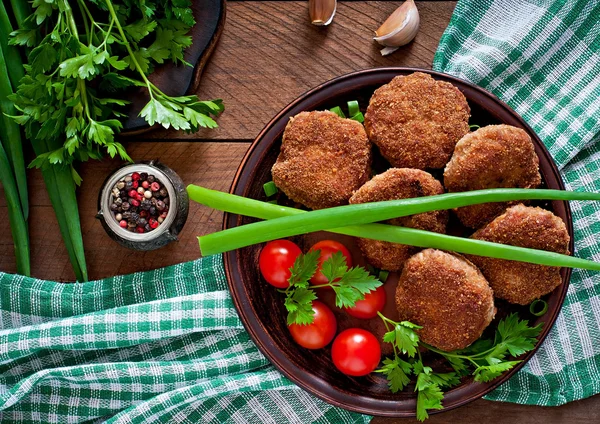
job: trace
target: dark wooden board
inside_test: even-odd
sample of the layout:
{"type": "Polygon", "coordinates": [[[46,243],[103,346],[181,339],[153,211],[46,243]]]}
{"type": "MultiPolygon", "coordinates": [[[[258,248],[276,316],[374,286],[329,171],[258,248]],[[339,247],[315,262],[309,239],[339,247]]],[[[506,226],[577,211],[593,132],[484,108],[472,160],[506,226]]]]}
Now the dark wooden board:
{"type": "MultiPolygon", "coordinates": [[[[196,92],[198,87],[203,70],[215,48],[225,24],[226,0],[193,0],[192,7],[197,24],[193,27],[190,33],[193,43],[186,51],[184,56],[185,60],[194,66],[187,66],[183,64],[176,65],[171,62],[156,68],[149,78],[157,87],[170,96],[178,96],[196,92]]],[[[124,122],[124,130],[122,135],[140,134],[151,129],[139,113],[148,101],[149,97],[145,88],[139,88],[130,94],[131,103],[128,108],[129,119],[124,122]]]]}
{"type": "Polygon", "coordinates": [[[187,134],[161,129],[144,134],[145,138],[172,139],[253,139],[273,115],[301,94],[317,84],[342,74],[361,69],[386,66],[412,66],[430,68],[437,45],[454,9],[455,2],[417,2],[421,21],[420,30],[413,42],[385,58],[379,52],[381,47],[372,40],[375,30],[400,5],[398,1],[339,2],[334,22],[329,27],[317,27],[309,24],[308,1],[263,2],[259,1],[228,2],[227,22],[217,48],[208,65],[199,87],[198,95],[203,99],[223,98],[226,111],[218,118],[219,129],[202,130],[194,134],[187,134]]]}

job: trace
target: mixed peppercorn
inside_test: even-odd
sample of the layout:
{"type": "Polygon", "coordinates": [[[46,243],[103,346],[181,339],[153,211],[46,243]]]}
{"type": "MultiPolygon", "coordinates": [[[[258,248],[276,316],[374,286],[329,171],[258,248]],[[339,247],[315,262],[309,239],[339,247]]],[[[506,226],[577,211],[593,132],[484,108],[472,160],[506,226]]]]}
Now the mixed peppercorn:
{"type": "Polygon", "coordinates": [[[152,231],[160,226],[166,218],[169,210],[169,200],[168,191],[154,175],[135,172],[117,182],[112,189],[112,202],[110,206],[113,216],[121,227],[131,232],[144,233],[152,231]]]}

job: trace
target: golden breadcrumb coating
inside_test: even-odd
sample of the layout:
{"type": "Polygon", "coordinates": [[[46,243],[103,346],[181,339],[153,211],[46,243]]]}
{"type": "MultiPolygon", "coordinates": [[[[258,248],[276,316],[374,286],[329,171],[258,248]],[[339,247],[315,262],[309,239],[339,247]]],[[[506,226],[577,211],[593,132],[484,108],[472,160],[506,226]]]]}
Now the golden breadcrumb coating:
{"type": "MultiPolygon", "coordinates": [[[[487,225],[473,234],[471,238],[516,246],[550,251],[567,255],[570,238],[565,223],[551,212],[537,207],[528,207],[520,204],[510,208],[487,225]]],[[[468,255],[468,259],[479,267],[494,291],[495,296],[517,304],[526,305],[555,289],[562,281],[559,267],[552,267],[520,262],[468,255]]]]}
{"type": "MultiPolygon", "coordinates": [[[[541,177],[539,171],[539,160],[530,137],[524,130],[513,126],[505,125],[491,125],[479,129],[466,135],[457,143],[452,158],[445,168],[444,177],[444,184],[449,192],[461,192],[481,189],[496,188],[535,188],[541,184],[541,177]]],[[[456,210],[459,220],[466,226],[472,228],[479,228],[487,223],[504,210],[510,203],[498,202],[460,208],[456,210]]]]}
{"type": "Polygon", "coordinates": [[[492,290],[482,273],[470,262],[462,256],[434,249],[425,249],[407,260],[400,276],[396,292],[396,305],[401,320],[407,320],[424,327],[418,332],[422,341],[442,350],[447,351],[465,348],[478,339],[494,317],[495,310],[492,290]]]}
{"type": "Polygon", "coordinates": [[[317,111],[313,112],[303,112],[291,118],[285,129],[280,153],[272,169],[273,182],[291,199],[313,209],[319,209],[346,204],[353,193],[369,179],[371,159],[371,145],[361,124],[355,120],[344,119],[329,111],[317,111]]]}
{"type": "MultiPolygon", "coordinates": [[[[444,194],[444,190],[440,182],[427,172],[415,169],[401,168],[392,168],[374,177],[359,189],[350,199],[349,204],[355,204],[444,194]]],[[[358,244],[368,262],[375,267],[391,271],[399,271],[406,260],[420,249],[412,246],[360,238],[358,244]]],[[[389,220],[390,224],[436,232],[445,233],[448,220],[448,211],[435,211],[389,220]]]]}
{"type": "Polygon", "coordinates": [[[393,166],[422,169],[442,169],[450,158],[456,144],[460,138],[469,132],[469,124],[470,108],[464,95],[450,83],[433,79],[430,75],[418,72],[407,76],[397,76],[389,83],[376,90],[371,98],[365,117],[365,126],[369,139],[378,146],[382,154],[393,166]]]}

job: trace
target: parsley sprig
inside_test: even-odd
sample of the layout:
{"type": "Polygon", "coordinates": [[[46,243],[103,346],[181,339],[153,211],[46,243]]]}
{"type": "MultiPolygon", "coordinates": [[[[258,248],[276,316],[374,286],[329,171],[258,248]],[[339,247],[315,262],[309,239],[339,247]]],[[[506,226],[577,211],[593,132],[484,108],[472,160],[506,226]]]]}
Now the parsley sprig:
{"type": "Polygon", "coordinates": [[[384,359],[382,367],[376,371],[383,374],[387,377],[390,390],[395,393],[404,389],[411,381],[410,375],[415,376],[417,397],[417,419],[423,421],[428,418],[427,410],[442,409],[443,390],[460,384],[460,376],[472,374],[476,382],[489,382],[522,361],[512,360],[508,357],[517,357],[534,348],[542,324],[530,328],[527,321],[519,319],[515,312],[499,322],[494,339],[481,339],[465,349],[451,352],[445,352],[420,341],[417,331],[423,328],[407,321],[396,322],[378,313],[388,330],[384,336],[383,341],[393,344],[394,357],[384,359]],[[424,348],[441,355],[448,361],[455,371],[448,373],[435,373],[431,368],[424,365],[419,348],[424,348]],[[401,354],[407,356],[406,360],[401,358],[401,354]]]}
{"type": "Polygon", "coordinates": [[[290,286],[282,292],[286,293],[285,306],[288,312],[287,323],[304,325],[312,323],[314,314],[312,307],[312,301],[318,298],[314,289],[329,287],[333,289],[336,295],[335,304],[341,308],[352,308],[358,300],[362,300],[366,294],[384,284],[362,267],[348,268],[345,258],[341,252],[336,252],[322,264],[321,271],[328,280],[328,284],[316,285],[310,285],[309,280],[317,271],[319,261],[320,251],[316,250],[298,256],[291,270],[290,286]]]}
{"type": "MultiPolygon", "coordinates": [[[[195,95],[174,97],[166,94],[150,81],[147,75],[152,72],[155,66],[169,61],[189,65],[184,59],[184,50],[193,43],[188,33],[194,22],[190,0],[37,0],[32,3],[33,11],[20,29],[12,33],[11,44],[31,48],[26,73],[12,99],[21,115],[13,118],[25,127],[27,137],[36,145],[50,146],[38,154],[31,166],[59,165],[72,166],[73,162],[100,158],[104,152],[131,161],[122,144],[114,139],[122,128],[121,118],[126,118],[124,106],[129,103],[119,94],[130,87],[144,87],[151,98],[139,114],[151,125],[157,123],[167,128],[195,131],[202,127],[215,128],[217,124],[212,117],[223,110],[222,100],[200,101],[195,95]]],[[[74,180],[79,184],[80,178],[72,168],[74,180]]]]}

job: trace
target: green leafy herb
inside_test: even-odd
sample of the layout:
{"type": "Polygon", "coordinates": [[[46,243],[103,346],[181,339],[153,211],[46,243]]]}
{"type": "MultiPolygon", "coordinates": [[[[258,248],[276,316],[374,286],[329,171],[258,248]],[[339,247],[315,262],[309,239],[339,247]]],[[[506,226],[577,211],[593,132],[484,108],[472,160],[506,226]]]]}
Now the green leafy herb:
{"type": "Polygon", "coordinates": [[[364,299],[364,295],[374,290],[383,284],[380,280],[370,274],[368,271],[361,267],[355,267],[348,269],[344,255],[338,251],[323,263],[321,271],[329,282],[323,286],[328,286],[332,288],[336,295],[336,306],[343,308],[349,308],[354,306],[356,301],[364,299]]]}
{"type": "Polygon", "coordinates": [[[417,418],[422,421],[428,417],[427,411],[433,409],[442,409],[443,389],[460,384],[459,376],[472,374],[476,382],[489,382],[522,361],[507,359],[508,356],[516,357],[534,348],[542,324],[531,328],[527,321],[519,319],[517,314],[513,313],[499,322],[494,339],[480,339],[466,349],[450,352],[442,351],[420,341],[417,332],[421,327],[406,321],[396,322],[379,313],[388,331],[384,335],[383,341],[393,344],[394,357],[385,359],[381,368],[376,371],[386,375],[390,389],[394,392],[401,390],[409,383],[411,374],[416,377],[417,405],[417,418]],[[419,348],[426,348],[445,357],[456,372],[446,373],[436,373],[423,364],[419,348]],[[408,361],[401,360],[400,354],[408,355],[408,361]]]}
{"type": "Polygon", "coordinates": [[[425,421],[429,416],[427,411],[433,409],[438,410],[443,408],[442,402],[443,398],[443,393],[442,388],[454,386],[461,383],[455,373],[446,373],[442,374],[433,372],[431,368],[423,365],[421,361],[416,361],[413,366],[414,374],[417,376],[415,390],[417,393],[417,409],[416,414],[418,421],[425,421]]]}
{"type": "Polygon", "coordinates": [[[422,328],[407,321],[403,321],[398,323],[392,322],[393,329],[384,334],[383,340],[386,342],[391,343],[401,352],[413,358],[417,352],[419,341],[417,333],[413,330],[422,328]]]}
{"type": "MultiPolygon", "coordinates": [[[[158,65],[168,61],[189,65],[184,59],[184,50],[193,43],[188,33],[194,22],[190,0],[147,0],[143,1],[121,0],[37,0],[33,2],[33,13],[19,30],[12,32],[11,45],[32,47],[25,75],[12,99],[20,114],[14,119],[23,126],[33,144],[46,144],[50,148],[38,155],[31,165],[39,168],[52,165],[72,166],[73,162],[99,158],[105,153],[112,157],[118,156],[127,161],[132,161],[124,147],[114,137],[123,129],[120,119],[126,116],[124,107],[129,103],[117,95],[130,87],[145,87],[150,99],[139,114],[151,125],[159,124],[166,128],[196,132],[201,127],[212,128],[218,126],[213,118],[223,110],[222,100],[200,101],[195,95],[174,97],[166,94],[150,81],[147,76],[158,65]]],[[[81,179],[71,170],[76,181],[81,179]]]]}
{"type": "Polygon", "coordinates": [[[388,378],[388,386],[393,393],[403,390],[406,385],[410,383],[410,379],[409,375],[411,374],[413,368],[412,364],[401,359],[397,355],[393,358],[385,358],[383,361],[383,366],[374,372],[383,373],[388,378]]]}
{"type": "Polygon", "coordinates": [[[290,288],[304,287],[304,288],[308,287],[310,278],[314,275],[317,269],[320,251],[316,250],[317,251],[310,251],[306,254],[302,254],[297,257],[293,266],[290,270],[291,274],[289,280],[290,288]]]}
{"type": "Polygon", "coordinates": [[[371,275],[363,267],[356,267],[348,269],[345,258],[341,252],[336,252],[322,264],[321,271],[328,280],[327,284],[309,287],[309,280],[316,273],[319,261],[320,251],[316,250],[299,255],[290,271],[289,286],[285,291],[286,295],[285,305],[288,312],[287,320],[288,324],[310,324],[313,320],[312,301],[317,298],[314,289],[325,287],[331,287],[336,295],[336,306],[341,307],[353,307],[358,300],[364,299],[364,295],[382,285],[381,281],[371,275]]]}
{"type": "Polygon", "coordinates": [[[313,290],[303,287],[298,287],[289,293],[285,300],[285,306],[288,311],[287,321],[288,325],[293,324],[297,324],[304,325],[312,323],[314,318],[314,312],[312,308],[312,301],[318,298],[313,290]]]}

